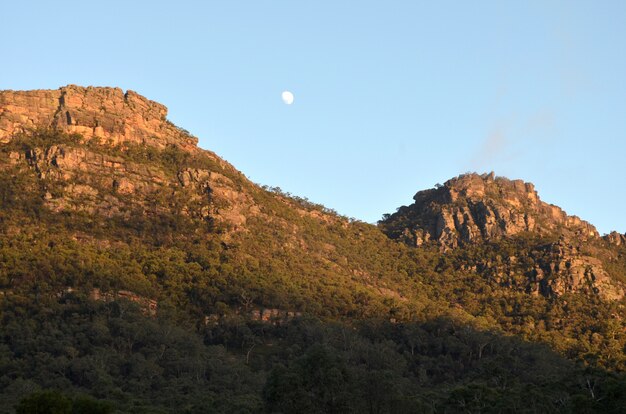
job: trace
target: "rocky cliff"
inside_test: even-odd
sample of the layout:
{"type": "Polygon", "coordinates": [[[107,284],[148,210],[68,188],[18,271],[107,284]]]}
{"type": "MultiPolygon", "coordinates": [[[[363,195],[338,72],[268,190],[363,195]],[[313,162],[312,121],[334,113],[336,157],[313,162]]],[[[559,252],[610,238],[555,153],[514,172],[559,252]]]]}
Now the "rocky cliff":
{"type": "MultiPolygon", "coordinates": [[[[582,292],[593,295],[598,295],[609,300],[621,300],[625,294],[624,285],[613,278],[605,268],[603,260],[593,256],[590,251],[574,241],[562,238],[554,242],[549,242],[536,238],[534,243],[519,243],[514,245],[497,243],[483,246],[478,255],[467,256],[467,251],[460,253],[461,259],[456,259],[455,266],[466,271],[474,272],[489,280],[497,282],[500,286],[524,291],[529,294],[550,297],[561,296],[568,293],[582,292]]],[[[471,252],[473,248],[465,248],[471,252]]]]}
{"type": "Polygon", "coordinates": [[[147,99],[133,91],[124,92],[119,88],[97,87],[84,87],[69,85],[56,90],[0,91],[0,142],[7,142],[19,132],[31,129],[53,128],[70,133],[80,133],[86,141],[95,138],[115,145],[128,142],[164,148],[168,145],[175,145],[188,150],[195,148],[197,139],[175,126],[166,119],[168,109],[163,105],[147,99]]]}
{"type": "MultiPolygon", "coordinates": [[[[523,289],[529,293],[551,296],[557,296],[570,292],[583,292],[596,293],[608,299],[618,300],[625,296],[624,287],[610,276],[597,256],[599,251],[608,252],[603,247],[597,248],[602,242],[596,229],[590,224],[575,216],[569,216],[560,208],[541,201],[533,184],[496,176],[492,174],[464,174],[432,189],[418,192],[412,205],[400,207],[396,213],[386,216],[378,225],[387,235],[411,246],[436,245],[444,252],[456,250],[467,251],[480,250],[480,254],[471,259],[467,257],[457,262],[457,267],[476,272],[505,286],[523,289]],[[521,242],[510,248],[503,248],[514,238],[533,241],[521,242]]],[[[616,247],[624,242],[624,236],[612,232],[605,240],[616,247]]],[[[619,256],[611,252],[607,257],[619,256]]]]}
{"type": "Polygon", "coordinates": [[[25,166],[36,173],[40,183],[34,191],[40,191],[45,205],[54,212],[77,211],[109,218],[118,216],[127,218],[139,210],[146,212],[177,205],[181,215],[198,217],[222,223],[236,230],[258,210],[250,196],[241,190],[242,183],[251,185],[245,177],[233,167],[213,153],[197,148],[197,139],[166,119],[167,108],[132,91],[123,92],[120,88],[96,87],[82,87],[70,85],[56,90],[12,91],[0,91],[0,144],[7,157],[0,157],[0,166],[23,171],[25,166]]]}
{"type": "Polygon", "coordinates": [[[611,244],[617,246],[626,246],[626,234],[621,234],[615,231],[614,231],[603,237],[603,238],[609,242],[611,244]]]}
{"type": "Polygon", "coordinates": [[[599,237],[597,230],[590,224],[574,216],[569,216],[560,208],[541,201],[536,192],[533,184],[501,177],[496,177],[492,174],[468,174],[457,177],[436,188],[418,192],[414,197],[413,205],[400,207],[397,212],[386,217],[379,225],[392,238],[399,239],[410,245],[417,246],[429,242],[439,244],[444,250],[465,244],[493,240],[525,232],[534,232],[540,234],[574,234],[583,239],[599,237]]]}

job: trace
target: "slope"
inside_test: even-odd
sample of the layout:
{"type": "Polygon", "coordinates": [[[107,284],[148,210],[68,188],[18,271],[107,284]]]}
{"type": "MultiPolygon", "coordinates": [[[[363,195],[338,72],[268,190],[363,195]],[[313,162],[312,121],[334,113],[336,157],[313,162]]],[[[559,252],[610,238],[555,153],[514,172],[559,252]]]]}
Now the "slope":
{"type": "MultiPolygon", "coordinates": [[[[139,412],[137,406],[174,412],[184,402],[192,413],[204,404],[223,411],[343,412],[369,399],[371,412],[418,411],[444,412],[467,402],[497,400],[521,408],[525,387],[537,387],[543,405],[534,412],[569,409],[578,397],[597,410],[620,401],[615,389],[623,378],[609,372],[625,370],[624,306],[619,299],[622,247],[596,237],[591,226],[555,213],[561,219],[511,234],[496,228],[518,222],[508,218],[485,233],[476,243],[450,236],[451,245],[428,241],[417,248],[393,240],[403,237],[410,213],[398,225],[393,215],[380,228],[343,217],[316,203],[255,184],[218,156],[195,146],[197,139],[167,121],[165,107],[133,93],[117,89],[68,86],[56,91],[0,92],[0,279],[4,352],[9,370],[2,380],[4,396],[21,396],[38,387],[68,389],[115,401],[119,410],[139,412]],[[590,258],[601,261],[574,288],[559,290],[557,282],[529,290],[528,268],[547,269],[565,263],[544,280],[568,280],[573,256],[587,269],[590,258]],[[293,406],[307,388],[314,395],[342,389],[324,408],[293,406]],[[544,362],[553,376],[542,382],[525,375],[511,386],[519,396],[511,399],[508,389],[492,379],[511,381],[523,371],[536,372],[544,362]],[[591,247],[583,253],[554,254],[560,234],[591,247]],[[223,361],[223,376],[245,376],[247,387],[236,389],[234,382],[216,383],[216,374],[208,375],[215,360],[223,361]],[[360,394],[366,381],[388,382],[384,394],[360,394]],[[585,386],[584,374],[600,383],[592,394],[585,386]],[[572,361],[579,361],[595,371],[585,373],[572,361]],[[338,382],[334,388],[324,378],[331,373],[338,382]],[[205,401],[199,396],[209,388],[213,394],[205,401]],[[156,394],[164,397],[151,406],[156,394]],[[46,332],[44,341],[35,332],[46,332]]],[[[457,234],[456,221],[443,221],[449,235],[457,234]]],[[[486,192],[485,209],[501,200],[486,192]]]]}

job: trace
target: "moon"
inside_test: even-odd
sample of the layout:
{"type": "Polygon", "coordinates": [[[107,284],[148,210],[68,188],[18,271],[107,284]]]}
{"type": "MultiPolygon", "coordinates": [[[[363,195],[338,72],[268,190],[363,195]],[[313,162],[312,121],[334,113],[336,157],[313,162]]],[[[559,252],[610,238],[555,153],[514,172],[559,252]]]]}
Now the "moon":
{"type": "Polygon", "coordinates": [[[291,105],[294,101],[294,96],[292,92],[285,90],[287,91],[283,91],[281,95],[282,101],[287,105],[291,105]]]}

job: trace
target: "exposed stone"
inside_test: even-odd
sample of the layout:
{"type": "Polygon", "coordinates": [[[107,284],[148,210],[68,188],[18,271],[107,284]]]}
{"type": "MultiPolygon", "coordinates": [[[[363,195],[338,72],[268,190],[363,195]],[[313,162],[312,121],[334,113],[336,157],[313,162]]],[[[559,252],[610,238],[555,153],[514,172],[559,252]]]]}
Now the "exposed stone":
{"type": "Polygon", "coordinates": [[[288,311],[280,309],[274,308],[261,308],[259,309],[253,309],[249,314],[251,320],[268,323],[276,324],[280,324],[288,321],[303,314],[300,312],[292,311],[288,311]]]}
{"type": "MultiPolygon", "coordinates": [[[[145,297],[128,290],[104,291],[98,288],[94,288],[89,293],[89,298],[95,301],[112,302],[120,299],[124,299],[137,304],[145,315],[154,317],[157,313],[158,307],[158,303],[156,300],[145,297]]],[[[73,287],[67,287],[57,294],[58,297],[62,297],[77,292],[73,287]]]]}
{"type": "MultiPolygon", "coordinates": [[[[539,238],[559,238],[559,242],[535,246],[527,251],[519,250],[516,254],[525,256],[520,261],[519,257],[479,259],[461,266],[464,270],[479,273],[502,285],[517,289],[523,289],[534,295],[556,296],[571,292],[590,292],[611,300],[617,300],[625,296],[624,287],[609,276],[598,259],[588,254],[584,254],[568,240],[575,240],[577,245],[599,240],[598,232],[592,225],[575,216],[569,216],[559,207],[541,202],[533,185],[522,181],[496,177],[492,174],[468,174],[457,177],[434,189],[419,192],[414,196],[415,203],[401,208],[378,224],[390,237],[401,240],[414,247],[433,242],[444,251],[486,242],[496,243],[503,239],[528,232],[539,238]]],[[[614,245],[626,244],[626,237],[617,233],[612,233],[604,238],[614,245]]]]}
{"type": "Polygon", "coordinates": [[[605,236],[604,235],[604,239],[608,241],[610,243],[616,246],[619,246],[626,245],[626,234],[621,234],[615,231],[614,231],[609,234],[605,236]]]}
{"type": "Polygon", "coordinates": [[[0,91],[0,142],[8,142],[16,133],[30,129],[53,128],[70,133],[80,133],[86,140],[97,139],[114,144],[132,143],[162,148],[168,145],[175,145],[186,150],[195,150],[198,139],[178,128],[166,119],[168,109],[161,104],[147,99],[133,91],[123,92],[120,88],[97,87],[84,87],[69,85],[56,90],[8,91],[0,91]]]}
{"type": "MultiPolygon", "coordinates": [[[[69,85],[56,90],[0,91],[0,144],[6,144],[23,132],[52,129],[68,133],[76,133],[82,141],[88,141],[89,145],[45,145],[22,152],[12,149],[4,159],[0,159],[0,167],[26,164],[35,171],[42,182],[45,204],[54,211],[79,211],[110,217],[120,214],[128,216],[129,212],[165,210],[172,206],[154,202],[155,197],[165,201],[181,195],[185,200],[178,213],[203,218],[221,225],[226,235],[245,230],[248,219],[262,214],[250,190],[254,187],[244,176],[228,163],[213,153],[196,147],[197,139],[168,121],[166,107],[130,91],[124,93],[120,88],[97,87],[84,87],[69,85]],[[198,168],[188,168],[177,171],[174,177],[157,163],[135,162],[121,156],[123,151],[130,148],[131,144],[162,149],[174,146],[212,166],[211,170],[198,168]],[[96,189],[97,193],[83,191],[71,183],[84,185],[96,189]],[[50,184],[54,185],[55,191],[44,188],[50,184]],[[243,188],[242,183],[250,184],[249,188],[243,188]],[[113,155],[119,149],[120,157],[113,155]]],[[[298,209],[298,213],[304,212],[322,221],[329,220],[330,215],[298,209]]]]}
{"type": "Polygon", "coordinates": [[[396,213],[380,223],[381,228],[390,236],[402,240],[411,245],[418,246],[428,241],[433,241],[439,244],[444,250],[464,244],[497,239],[525,232],[536,232],[541,234],[558,233],[567,233],[576,234],[583,239],[599,237],[597,230],[590,224],[574,216],[569,216],[559,207],[542,202],[539,198],[533,184],[494,176],[493,174],[471,174],[463,175],[448,181],[438,188],[418,192],[414,197],[415,203],[409,206],[400,207],[396,213]]]}
{"type": "MultiPolygon", "coordinates": [[[[563,240],[559,242],[548,244],[530,252],[531,263],[535,266],[529,271],[515,261],[511,261],[497,269],[501,277],[500,283],[508,283],[515,278],[516,274],[527,276],[529,284],[526,284],[523,276],[521,282],[529,293],[541,294],[545,296],[559,296],[566,293],[583,292],[598,294],[607,300],[620,300],[625,294],[624,287],[614,282],[603,268],[600,259],[581,253],[579,249],[563,240]]],[[[497,267],[490,263],[484,263],[485,274],[493,274],[497,267]]]]}

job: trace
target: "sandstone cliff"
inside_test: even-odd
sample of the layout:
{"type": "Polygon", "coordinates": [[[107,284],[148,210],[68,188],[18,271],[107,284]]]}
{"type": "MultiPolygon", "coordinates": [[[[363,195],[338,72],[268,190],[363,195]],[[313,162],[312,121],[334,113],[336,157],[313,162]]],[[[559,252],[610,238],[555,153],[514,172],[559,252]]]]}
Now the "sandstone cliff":
{"type": "Polygon", "coordinates": [[[22,171],[25,166],[37,174],[45,205],[52,211],[80,211],[105,217],[128,217],[139,209],[147,212],[177,204],[181,215],[200,217],[224,224],[234,230],[240,229],[248,217],[259,211],[249,194],[241,190],[242,185],[252,185],[239,171],[213,153],[197,148],[197,138],[166,120],[167,108],[132,91],[123,92],[120,88],[96,87],[82,87],[70,85],[56,90],[12,91],[0,91],[0,141],[8,157],[0,157],[0,163],[22,171]]]}
{"type": "Polygon", "coordinates": [[[175,145],[189,150],[195,148],[197,139],[175,126],[166,119],[168,109],[159,103],[149,100],[130,90],[125,93],[119,88],[97,87],[82,87],[69,85],[56,90],[9,91],[0,91],[0,142],[7,142],[17,133],[28,129],[53,128],[70,133],[79,133],[87,140],[96,138],[115,145],[127,142],[164,148],[168,145],[175,145]]]}
{"type": "Polygon", "coordinates": [[[614,231],[603,237],[606,240],[611,244],[617,246],[626,246],[626,234],[621,234],[615,231],[614,231]]]}
{"type": "Polygon", "coordinates": [[[249,232],[249,220],[290,228],[288,246],[298,246],[304,243],[295,236],[298,228],[279,216],[294,214],[326,224],[336,222],[335,215],[303,199],[296,199],[274,192],[268,192],[251,182],[230,164],[212,152],[197,147],[197,138],[166,120],[167,108],[134,92],[108,87],[83,87],[70,85],[56,90],[0,91],[0,168],[12,170],[16,175],[35,174],[38,181],[27,190],[42,199],[45,207],[54,212],[80,212],[100,217],[128,219],[139,214],[149,219],[162,212],[175,212],[178,216],[204,220],[216,224],[227,236],[234,232],[249,232]],[[276,208],[261,208],[269,202],[276,208]]]}
{"type": "Polygon", "coordinates": [[[492,174],[466,174],[450,180],[437,188],[418,192],[414,197],[415,203],[409,206],[400,207],[396,213],[391,215],[380,223],[381,227],[390,237],[399,239],[410,245],[418,246],[427,242],[434,242],[446,249],[469,243],[492,240],[525,232],[535,232],[541,234],[575,234],[583,239],[599,237],[597,230],[590,224],[574,216],[568,216],[561,208],[546,203],[540,200],[532,184],[500,177],[496,177],[492,174]]]}
{"type": "MultiPolygon", "coordinates": [[[[625,296],[624,287],[607,273],[601,260],[597,257],[599,251],[609,251],[591,247],[602,242],[596,229],[590,224],[575,216],[569,216],[560,208],[541,201],[533,185],[522,181],[496,177],[492,174],[472,174],[461,175],[436,188],[418,192],[412,205],[400,207],[396,213],[387,216],[378,225],[389,236],[411,246],[436,245],[445,253],[461,248],[470,251],[480,245],[480,254],[471,259],[467,257],[458,263],[458,267],[478,273],[508,287],[520,288],[530,293],[552,296],[573,292],[597,293],[607,299],[618,300],[625,296]],[[501,244],[514,238],[525,236],[534,242],[529,245],[522,243],[515,245],[512,252],[501,244]]],[[[604,239],[616,246],[624,243],[624,236],[613,233],[604,239]]]]}
{"type": "Polygon", "coordinates": [[[548,297],[560,296],[567,293],[582,292],[589,294],[597,294],[606,299],[613,300],[621,300],[626,293],[622,284],[612,278],[604,267],[603,261],[591,255],[589,251],[572,241],[562,238],[555,242],[543,242],[539,239],[537,244],[525,245],[519,244],[513,249],[507,249],[497,244],[486,248],[492,253],[483,254],[470,260],[463,260],[458,267],[471,272],[475,272],[505,287],[522,290],[533,295],[540,295],[548,297]]]}

